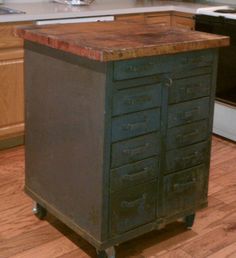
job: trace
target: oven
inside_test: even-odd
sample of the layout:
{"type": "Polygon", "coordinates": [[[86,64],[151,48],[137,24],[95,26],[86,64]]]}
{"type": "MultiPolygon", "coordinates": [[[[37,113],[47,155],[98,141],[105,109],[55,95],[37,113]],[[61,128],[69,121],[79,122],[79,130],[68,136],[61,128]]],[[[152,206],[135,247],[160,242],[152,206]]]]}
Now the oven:
{"type": "Polygon", "coordinates": [[[197,10],[196,21],[196,30],[211,33],[225,35],[230,36],[231,40],[231,45],[228,47],[219,49],[218,72],[216,92],[215,110],[213,128],[213,132],[217,134],[232,140],[236,142],[236,8],[225,6],[217,6],[219,7],[202,8],[197,10]]]}

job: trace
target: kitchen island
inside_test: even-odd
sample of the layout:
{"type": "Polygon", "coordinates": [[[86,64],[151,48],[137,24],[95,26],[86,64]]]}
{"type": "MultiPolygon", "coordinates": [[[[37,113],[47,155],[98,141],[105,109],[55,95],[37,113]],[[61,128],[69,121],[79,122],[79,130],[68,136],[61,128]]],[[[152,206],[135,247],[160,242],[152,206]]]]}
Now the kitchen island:
{"type": "Polygon", "coordinates": [[[43,218],[48,210],[96,247],[99,257],[116,257],[113,246],[153,230],[162,228],[167,224],[178,219],[183,219],[188,227],[192,227],[195,212],[207,205],[207,197],[212,123],[217,61],[217,48],[228,45],[230,40],[226,37],[185,30],[172,27],[122,22],[102,22],[91,24],[52,25],[40,27],[34,26],[18,29],[18,33],[25,41],[26,146],[26,173],[25,190],[37,203],[34,210],[39,218],[43,218]]]}

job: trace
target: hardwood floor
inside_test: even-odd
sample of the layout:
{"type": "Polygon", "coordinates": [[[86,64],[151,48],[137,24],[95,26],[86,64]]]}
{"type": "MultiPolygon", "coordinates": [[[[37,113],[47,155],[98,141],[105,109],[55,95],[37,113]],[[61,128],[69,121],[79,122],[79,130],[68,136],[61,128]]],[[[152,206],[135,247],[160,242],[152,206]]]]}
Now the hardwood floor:
{"type": "MultiPolygon", "coordinates": [[[[213,136],[212,158],[209,191],[209,206],[201,211],[197,213],[196,220],[192,230],[186,230],[182,223],[173,223],[162,230],[149,233],[143,236],[123,244],[116,248],[117,252],[117,258],[201,258],[205,257],[214,258],[236,258],[236,144],[213,136]]],[[[83,258],[96,257],[96,253],[93,247],[52,216],[48,215],[47,220],[43,221],[38,220],[31,212],[32,202],[30,198],[23,193],[24,173],[24,151],[23,147],[0,151],[0,258],[83,258]]]]}

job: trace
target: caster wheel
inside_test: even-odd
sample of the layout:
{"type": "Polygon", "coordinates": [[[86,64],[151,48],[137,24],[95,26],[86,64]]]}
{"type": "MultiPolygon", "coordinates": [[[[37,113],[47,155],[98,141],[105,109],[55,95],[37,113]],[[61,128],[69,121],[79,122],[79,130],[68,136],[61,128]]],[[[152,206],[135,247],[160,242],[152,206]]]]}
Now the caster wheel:
{"type": "Polygon", "coordinates": [[[98,251],[97,253],[97,257],[100,258],[107,258],[107,255],[105,251],[98,251]]]}
{"type": "Polygon", "coordinates": [[[185,217],[185,222],[187,229],[191,229],[194,223],[195,218],[195,214],[192,214],[185,217]]]}
{"type": "Polygon", "coordinates": [[[47,210],[39,204],[37,203],[35,203],[33,208],[32,210],[36,217],[37,217],[41,220],[45,218],[47,214],[47,210]]]}
{"type": "Polygon", "coordinates": [[[107,248],[106,250],[97,251],[98,258],[115,258],[115,248],[113,247],[109,247],[111,248],[107,248]]]}

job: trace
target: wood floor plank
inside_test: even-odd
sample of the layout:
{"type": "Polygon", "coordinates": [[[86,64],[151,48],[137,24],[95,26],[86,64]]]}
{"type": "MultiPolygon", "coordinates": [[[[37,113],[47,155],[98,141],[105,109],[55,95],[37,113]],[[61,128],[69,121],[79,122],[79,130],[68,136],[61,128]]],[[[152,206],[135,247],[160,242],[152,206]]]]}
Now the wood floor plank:
{"type": "MultiPolygon", "coordinates": [[[[117,253],[117,258],[227,258],[236,258],[236,144],[217,137],[213,137],[209,193],[209,207],[197,212],[196,221],[192,230],[186,230],[183,224],[178,222],[174,223],[159,231],[154,231],[132,240],[124,243],[116,247],[117,253]]],[[[95,248],[51,215],[49,214],[44,222],[39,220],[32,214],[32,200],[23,192],[24,180],[24,147],[19,147],[0,152],[0,258],[96,258],[96,253],[95,248]]]]}
{"type": "Polygon", "coordinates": [[[28,258],[42,258],[42,254],[43,254],[43,258],[56,258],[64,254],[77,249],[78,247],[72,242],[67,238],[63,237],[58,238],[60,239],[53,240],[48,243],[42,244],[38,246],[18,254],[11,256],[11,258],[23,258],[21,257],[28,258]]]}

